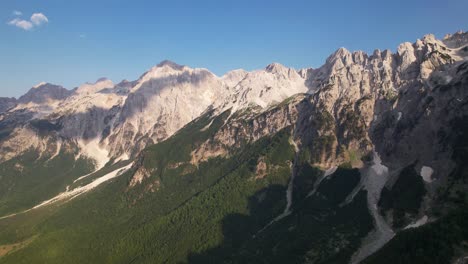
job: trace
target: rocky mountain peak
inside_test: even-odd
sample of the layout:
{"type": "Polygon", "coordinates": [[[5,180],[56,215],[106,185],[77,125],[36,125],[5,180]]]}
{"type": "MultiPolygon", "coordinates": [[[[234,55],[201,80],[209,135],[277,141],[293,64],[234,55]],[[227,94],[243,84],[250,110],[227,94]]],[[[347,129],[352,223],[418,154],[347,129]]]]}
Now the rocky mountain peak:
{"type": "Polygon", "coordinates": [[[18,103],[25,104],[30,103],[34,103],[39,104],[46,103],[50,100],[62,100],[68,97],[72,92],[61,86],[48,83],[40,83],[29,90],[26,94],[22,96],[18,99],[18,103]]]}
{"type": "Polygon", "coordinates": [[[353,63],[353,56],[351,52],[345,48],[343,47],[342,47],[337,50],[331,55],[327,58],[326,63],[327,67],[330,67],[331,70],[337,70],[342,68],[353,63]]]}
{"type": "Polygon", "coordinates": [[[41,86],[45,86],[49,84],[45,82],[41,82],[37,84],[32,87],[32,88],[37,89],[43,87],[41,86]]]}
{"type": "Polygon", "coordinates": [[[238,70],[233,70],[228,72],[220,78],[230,87],[233,87],[238,84],[241,80],[245,78],[248,73],[248,72],[242,69],[236,69],[238,70]]]}
{"type": "Polygon", "coordinates": [[[381,55],[382,51],[379,49],[375,49],[373,52],[372,57],[376,58],[377,57],[381,57],[381,55]]]}
{"type": "Polygon", "coordinates": [[[176,70],[183,70],[184,66],[182,65],[180,65],[172,61],[168,60],[164,60],[157,64],[156,68],[157,67],[161,67],[159,68],[165,67],[169,67],[176,70]]]}
{"type": "Polygon", "coordinates": [[[427,34],[423,36],[423,41],[427,43],[433,43],[438,41],[435,36],[434,34],[427,34]]]}
{"type": "Polygon", "coordinates": [[[138,82],[142,83],[147,81],[153,79],[171,76],[172,75],[178,75],[186,71],[189,71],[194,70],[186,66],[180,65],[174,62],[167,60],[165,60],[154,66],[147,71],[139,78],[138,82]]]}
{"type": "Polygon", "coordinates": [[[102,82],[108,81],[111,80],[106,77],[102,77],[98,79],[97,80],[95,83],[95,84],[101,82],[102,82]]]}
{"type": "Polygon", "coordinates": [[[100,91],[107,88],[111,88],[114,87],[114,83],[109,79],[105,78],[100,78],[94,83],[86,83],[78,87],[76,91],[77,94],[92,94],[100,91]]]}
{"type": "Polygon", "coordinates": [[[131,89],[136,83],[135,81],[129,81],[125,79],[120,82],[121,83],[116,84],[113,91],[117,93],[126,93],[130,91],[131,89]]]}
{"type": "Polygon", "coordinates": [[[350,62],[351,58],[352,55],[350,51],[343,47],[342,47],[338,49],[328,57],[326,61],[331,64],[337,61],[340,61],[344,63],[346,62],[350,62]]]}
{"type": "Polygon", "coordinates": [[[460,31],[457,32],[453,34],[448,34],[444,37],[443,42],[450,48],[457,48],[462,47],[468,44],[468,32],[460,31]]]}
{"type": "Polygon", "coordinates": [[[274,73],[283,73],[288,71],[290,69],[279,63],[274,62],[274,63],[269,64],[265,69],[267,72],[274,73]]]}
{"type": "Polygon", "coordinates": [[[353,62],[361,65],[365,64],[369,56],[363,51],[354,51],[352,54],[352,56],[353,62]]]}
{"type": "MultiPolygon", "coordinates": [[[[304,78],[299,74],[300,73],[293,68],[291,68],[287,67],[279,63],[272,63],[267,66],[263,72],[264,73],[275,76],[275,78],[280,79],[289,80],[295,82],[300,80],[304,78]]],[[[257,72],[257,79],[262,74],[261,72],[257,72]]],[[[254,73],[252,77],[256,76],[255,75],[254,73]]]]}
{"type": "Polygon", "coordinates": [[[408,42],[404,42],[399,45],[397,49],[397,53],[399,56],[403,56],[405,53],[410,52],[410,53],[414,52],[414,48],[412,43],[408,42]]]}

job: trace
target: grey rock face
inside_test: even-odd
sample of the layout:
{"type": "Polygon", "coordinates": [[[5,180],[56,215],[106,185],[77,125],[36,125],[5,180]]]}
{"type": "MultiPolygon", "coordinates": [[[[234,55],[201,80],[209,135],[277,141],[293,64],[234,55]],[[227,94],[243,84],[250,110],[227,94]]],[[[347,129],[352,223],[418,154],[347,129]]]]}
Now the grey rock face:
{"type": "Polygon", "coordinates": [[[0,97],[0,113],[2,113],[12,108],[16,105],[16,101],[18,101],[14,98],[0,97]]]}

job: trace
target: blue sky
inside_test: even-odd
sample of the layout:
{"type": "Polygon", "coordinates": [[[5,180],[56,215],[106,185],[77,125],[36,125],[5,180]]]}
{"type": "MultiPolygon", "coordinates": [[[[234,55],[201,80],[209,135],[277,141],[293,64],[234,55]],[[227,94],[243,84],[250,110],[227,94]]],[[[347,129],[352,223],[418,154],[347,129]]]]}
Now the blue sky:
{"type": "Polygon", "coordinates": [[[19,96],[35,84],[44,81],[59,84],[69,88],[75,87],[86,81],[94,81],[101,77],[109,77],[115,82],[125,79],[133,80],[138,78],[145,70],[165,59],[193,67],[205,67],[219,76],[232,69],[242,68],[249,70],[261,68],[272,62],[279,62],[285,65],[297,68],[321,66],[329,54],[340,47],[371,52],[376,48],[395,50],[398,44],[405,41],[413,42],[427,33],[433,33],[439,38],[459,30],[468,30],[468,1],[461,0],[351,1],[335,1],[290,0],[279,1],[245,0],[227,1],[195,0],[151,1],[86,0],[74,1],[52,0],[0,0],[0,96],[19,96]],[[27,30],[8,24],[14,19],[31,23],[31,28],[27,30]],[[31,14],[42,14],[48,19],[36,25],[31,20],[31,14]],[[19,11],[23,14],[19,16],[14,11],[19,11]]]}

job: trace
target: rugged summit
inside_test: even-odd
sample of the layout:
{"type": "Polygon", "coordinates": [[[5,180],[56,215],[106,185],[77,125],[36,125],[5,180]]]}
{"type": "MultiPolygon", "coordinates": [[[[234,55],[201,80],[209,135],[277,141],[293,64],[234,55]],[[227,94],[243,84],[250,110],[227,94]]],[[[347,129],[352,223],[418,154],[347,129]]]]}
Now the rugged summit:
{"type": "MultiPolygon", "coordinates": [[[[231,72],[222,77],[218,77],[205,69],[194,69],[168,61],[163,61],[145,73],[137,80],[132,82],[124,81],[116,85],[107,79],[101,79],[92,84],[86,83],[72,91],[49,84],[41,84],[19,99],[20,105],[6,114],[13,119],[19,109],[31,113],[31,118],[40,115],[43,119],[62,127],[57,131],[53,131],[47,137],[59,137],[72,142],[80,142],[81,148],[85,149],[89,142],[99,145],[100,155],[89,157],[96,159],[108,159],[135,155],[146,146],[163,140],[210,108],[231,108],[240,109],[252,104],[264,107],[281,101],[294,94],[307,91],[303,78],[294,70],[274,63],[265,69],[249,73],[242,71],[231,72]],[[28,106],[33,101],[35,106],[28,106]],[[105,157],[100,156],[106,152],[105,157]],[[44,110],[44,105],[49,107],[44,110]]],[[[0,155],[0,160],[20,154],[28,148],[17,149],[10,144],[0,155]]],[[[19,140],[12,133],[9,141],[19,140]]],[[[15,127],[15,130],[30,128],[24,127],[15,127]]]]}
{"type": "Polygon", "coordinates": [[[32,88],[24,95],[19,98],[18,101],[19,104],[26,104],[30,103],[39,104],[51,104],[55,101],[65,100],[71,93],[71,92],[61,86],[56,85],[48,83],[40,83],[32,88]]]}
{"type": "Polygon", "coordinates": [[[372,149],[374,144],[380,149],[379,141],[372,138],[373,129],[389,112],[406,122],[405,108],[413,107],[412,98],[422,93],[431,93],[435,87],[446,85],[459,75],[461,70],[457,70],[468,56],[465,33],[460,32],[438,41],[433,35],[427,35],[412,44],[408,42],[401,44],[395,52],[376,50],[371,56],[361,51],[353,52],[341,48],[327,58],[326,63],[320,68],[297,71],[277,63],[270,64],[263,70],[248,72],[241,70],[232,71],[219,78],[205,69],[194,69],[166,60],[147,71],[136,82],[123,81],[116,85],[104,77],[93,83],[86,83],[71,92],[60,86],[43,83],[38,85],[17,100],[17,107],[12,107],[14,102],[10,100],[3,108],[11,107],[8,112],[2,114],[3,126],[10,127],[3,132],[0,160],[4,161],[22,154],[31,147],[35,148],[50,140],[63,140],[76,145],[92,159],[99,160],[101,164],[108,160],[134,156],[147,146],[164,140],[209,109],[216,109],[220,112],[230,109],[232,113],[248,108],[254,108],[261,112],[281,102],[292,95],[305,93],[313,95],[314,105],[324,114],[336,121],[336,127],[332,129],[336,134],[335,147],[323,161],[329,164],[336,160],[341,144],[348,149],[372,149]],[[38,121],[53,124],[48,132],[41,134],[41,138],[21,143],[22,133],[35,134],[38,130],[31,124],[38,121]],[[100,151],[87,151],[89,144],[100,151]],[[401,98],[411,97],[405,103],[401,98]]]}

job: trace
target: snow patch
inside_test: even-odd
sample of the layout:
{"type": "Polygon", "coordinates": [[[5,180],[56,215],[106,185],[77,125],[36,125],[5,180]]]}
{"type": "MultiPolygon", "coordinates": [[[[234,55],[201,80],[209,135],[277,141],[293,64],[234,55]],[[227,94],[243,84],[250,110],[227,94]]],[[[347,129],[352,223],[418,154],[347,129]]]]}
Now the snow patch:
{"type": "Polygon", "coordinates": [[[56,142],[57,146],[56,151],[48,160],[49,161],[53,159],[59,155],[60,154],[61,146],[62,148],[62,143],[60,140],[56,142]]]}
{"type": "Polygon", "coordinates": [[[423,166],[421,169],[420,174],[424,181],[429,183],[433,181],[432,176],[433,172],[434,172],[432,168],[427,166],[423,166]]]}
{"type": "Polygon", "coordinates": [[[329,176],[336,172],[336,171],[338,167],[336,166],[334,166],[330,168],[325,171],[324,176],[325,177],[329,176]]]}
{"type": "Polygon", "coordinates": [[[338,167],[336,166],[332,166],[334,167],[331,167],[324,172],[323,176],[318,179],[314,184],[314,188],[308,193],[307,197],[309,197],[315,194],[318,188],[318,187],[324,179],[325,179],[329,176],[335,173],[338,167]]]}
{"type": "Polygon", "coordinates": [[[48,84],[45,82],[41,82],[36,85],[32,87],[32,88],[36,89],[42,86],[48,84]]]}
{"type": "Polygon", "coordinates": [[[358,263],[375,252],[392,239],[395,234],[391,228],[380,214],[377,206],[381,192],[389,177],[388,168],[382,164],[382,162],[378,154],[374,151],[373,160],[373,165],[368,168],[364,168],[361,173],[364,187],[367,191],[367,206],[374,220],[375,230],[368,235],[364,240],[360,249],[353,255],[351,263],[358,263]]]}
{"type": "Polygon", "coordinates": [[[414,223],[410,224],[403,229],[405,229],[416,228],[421,226],[427,223],[428,222],[428,218],[425,214],[423,217],[419,219],[414,223]]]}
{"type": "Polygon", "coordinates": [[[56,202],[68,199],[72,199],[95,188],[103,183],[123,174],[129,169],[130,169],[133,164],[132,162],[128,165],[117,169],[103,176],[84,186],[81,186],[70,191],[66,191],[56,196],[33,207],[32,209],[36,209],[56,202]]]}
{"type": "Polygon", "coordinates": [[[402,112],[398,112],[397,121],[401,120],[402,116],[402,112]]]}
{"type": "Polygon", "coordinates": [[[211,126],[214,120],[213,118],[210,123],[200,130],[201,131],[203,132],[204,131],[208,130],[211,126]]]}
{"type": "Polygon", "coordinates": [[[127,153],[123,153],[122,155],[115,159],[114,163],[112,164],[114,164],[121,161],[129,160],[130,158],[127,153]]]}
{"type": "Polygon", "coordinates": [[[121,175],[127,171],[132,167],[133,163],[130,163],[129,165],[119,168],[95,180],[87,185],[76,188],[70,191],[68,186],[66,187],[66,191],[29,209],[23,211],[18,213],[11,214],[6,216],[0,217],[0,220],[13,217],[47,205],[52,204],[59,201],[70,200],[80,195],[90,191],[103,183],[108,181],[121,175]]]}
{"type": "Polygon", "coordinates": [[[91,175],[97,172],[99,170],[96,170],[88,174],[81,176],[72,182],[75,183],[85,178],[86,178],[91,175]]]}

